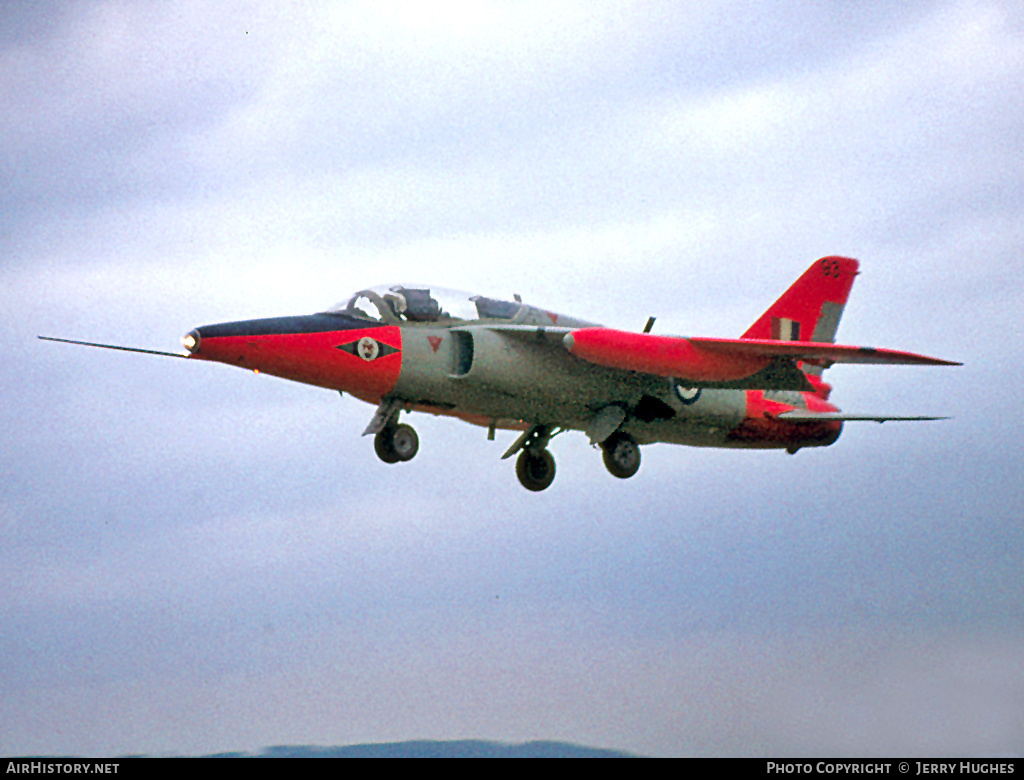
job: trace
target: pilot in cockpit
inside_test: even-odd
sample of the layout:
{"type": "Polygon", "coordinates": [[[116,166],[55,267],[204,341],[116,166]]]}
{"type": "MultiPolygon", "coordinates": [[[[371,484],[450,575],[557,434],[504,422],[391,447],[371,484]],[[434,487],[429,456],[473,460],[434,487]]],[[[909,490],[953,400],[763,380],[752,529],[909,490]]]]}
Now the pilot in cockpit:
{"type": "Polygon", "coordinates": [[[437,300],[431,297],[429,289],[412,289],[400,287],[393,287],[390,292],[384,295],[384,299],[397,316],[411,322],[437,322],[442,316],[441,307],[437,300]]]}

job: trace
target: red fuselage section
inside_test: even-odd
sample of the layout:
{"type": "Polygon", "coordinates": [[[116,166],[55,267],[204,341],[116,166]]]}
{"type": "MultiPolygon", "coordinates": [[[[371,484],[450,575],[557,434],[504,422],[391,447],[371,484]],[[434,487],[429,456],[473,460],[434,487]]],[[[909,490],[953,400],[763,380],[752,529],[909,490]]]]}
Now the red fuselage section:
{"type": "Polygon", "coordinates": [[[402,356],[401,328],[393,325],[376,325],[337,312],[302,316],[274,318],[226,323],[199,327],[185,339],[192,358],[220,362],[308,384],[349,393],[374,404],[392,391],[401,372],[402,356]]]}

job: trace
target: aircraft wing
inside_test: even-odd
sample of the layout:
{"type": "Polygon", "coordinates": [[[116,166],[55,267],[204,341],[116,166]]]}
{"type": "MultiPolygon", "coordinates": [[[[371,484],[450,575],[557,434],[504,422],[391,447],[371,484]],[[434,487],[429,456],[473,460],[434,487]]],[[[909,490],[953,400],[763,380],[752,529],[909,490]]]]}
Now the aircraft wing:
{"type": "MultiPolygon", "coordinates": [[[[638,333],[602,328],[580,328],[566,335],[563,340],[565,348],[576,357],[604,366],[692,380],[703,385],[742,386],[734,383],[752,379],[763,372],[775,375],[788,366],[798,373],[797,360],[825,367],[838,363],[864,363],[898,365],[961,365],[954,362],[901,351],[826,343],[748,339],[689,338],[638,333]]],[[[769,384],[745,385],[765,389],[811,389],[807,387],[780,387],[765,376],[769,384]]]]}
{"type": "Polygon", "coordinates": [[[896,350],[813,342],[664,336],[598,327],[582,328],[503,324],[459,326],[453,330],[487,329],[510,337],[527,339],[555,346],[559,344],[575,357],[604,367],[671,377],[705,387],[720,388],[810,391],[814,389],[797,365],[801,361],[824,367],[837,363],[853,363],[903,365],[962,365],[954,362],[896,350]]]}
{"type": "Polygon", "coordinates": [[[930,357],[908,352],[870,347],[838,345],[829,343],[766,340],[760,339],[722,339],[695,337],[687,340],[700,348],[727,354],[739,355],[784,356],[803,361],[827,366],[836,363],[882,364],[890,365],[962,365],[962,363],[930,357]]]}
{"type": "Polygon", "coordinates": [[[933,416],[903,416],[862,414],[838,412],[817,412],[804,409],[797,409],[790,411],[782,412],[771,416],[777,419],[788,422],[801,423],[812,423],[836,421],[842,422],[853,421],[871,421],[881,423],[888,421],[928,421],[950,419],[949,417],[933,416]]]}

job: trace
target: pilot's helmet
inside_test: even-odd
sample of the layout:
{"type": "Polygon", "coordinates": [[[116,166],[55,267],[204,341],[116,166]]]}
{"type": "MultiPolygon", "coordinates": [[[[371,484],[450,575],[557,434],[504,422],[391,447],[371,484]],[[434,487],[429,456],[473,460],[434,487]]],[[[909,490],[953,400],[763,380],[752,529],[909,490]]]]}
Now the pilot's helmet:
{"type": "Polygon", "coordinates": [[[405,316],[409,321],[418,322],[437,322],[441,314],[441,310],[439,302],[431,296],[429,289],[417,289],[405,287],[392,288],[392,292],[400,293],[406,305],[404,309],[405,316]]]}
{"type": "Polygon", "coordinates": [[[401,315],[407,310],[407,302],[405,297],[400,292],[395,291],[384,294],[383,298],[397,315],[401,315]]]}

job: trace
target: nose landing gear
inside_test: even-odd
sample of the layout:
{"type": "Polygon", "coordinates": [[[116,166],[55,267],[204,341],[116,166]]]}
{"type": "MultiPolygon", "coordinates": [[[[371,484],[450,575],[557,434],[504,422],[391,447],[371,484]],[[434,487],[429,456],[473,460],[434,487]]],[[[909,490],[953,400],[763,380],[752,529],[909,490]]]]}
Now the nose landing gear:
{"type": "Polygon", "coordinates": [[[397,423],[399,415],[405,407],[405,402],[399,399],[384,399],[380,404],[363,435],[374,434],[374,449],[380,460],[388,464],[409,461],[417,454],[419,445],[418,436],[412,426],[397,423]]]}
{"type": "Polygon", "coordinates": [[[386,425],[375,435],[374,442],[375,452],[382,461],[390,464],[409,461],[417,454],[419,445],[418,436],[413,428],[406,424],[386,425]]]}

